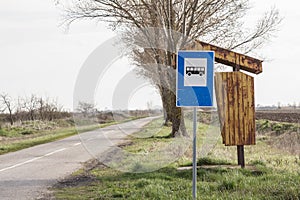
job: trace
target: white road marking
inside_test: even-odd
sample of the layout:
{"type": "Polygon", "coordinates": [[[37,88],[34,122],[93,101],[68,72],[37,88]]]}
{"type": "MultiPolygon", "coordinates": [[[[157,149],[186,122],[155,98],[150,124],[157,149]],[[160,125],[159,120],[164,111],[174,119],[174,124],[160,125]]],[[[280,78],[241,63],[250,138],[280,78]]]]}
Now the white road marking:
{"type": "Polygon", "coordinates": [[[73,144],[73,146],[77,146],[81,144],[81,142],[73,144]]]}
{"type": "Polygon", "coordinates": [[[68,148],[61,148],[63,149],[59,149],[49,153],[42,156],[38,157],[25,161],[21,163],[16,164],[6,168],[0,169],[0,173],[1,172],[11,169],[27,164],[42,158],[49,156],[62,151],[66,150],[68,148]]]}

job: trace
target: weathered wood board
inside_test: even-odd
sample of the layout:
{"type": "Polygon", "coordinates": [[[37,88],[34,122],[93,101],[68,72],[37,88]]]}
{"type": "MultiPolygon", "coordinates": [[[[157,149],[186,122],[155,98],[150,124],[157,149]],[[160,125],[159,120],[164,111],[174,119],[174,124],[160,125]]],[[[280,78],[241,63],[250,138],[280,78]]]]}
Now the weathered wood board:
{"type": "Polygon", "coordinates": [[[223,140],[223,142],[226,146],[247,145],[255,145],[255,113],[254,90],[254,78],[241,72],[220,72],[215,74],[215,87],[218,110],[219,115],[221,132],[223,140]]]}
{"type": "Polygon", "coordinates": [[[186,45],[185,49],[201,50],[214,51],[215,53],[215,61],[219,63],[243,70],[253,73],[257,74],[262,73],[262,61],[249,56],[245,55],[225,49],[224,48],[213,45],[197,40],[196,39],[193,43],[186,45]]]}

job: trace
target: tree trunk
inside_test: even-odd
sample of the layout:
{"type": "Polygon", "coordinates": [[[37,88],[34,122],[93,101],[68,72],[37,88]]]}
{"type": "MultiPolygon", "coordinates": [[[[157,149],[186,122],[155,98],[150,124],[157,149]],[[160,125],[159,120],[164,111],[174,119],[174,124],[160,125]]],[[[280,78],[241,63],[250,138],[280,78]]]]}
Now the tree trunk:
{"type": "Polygon", "coordinates": [[[34,121],[34,111],[32,110],[30,110],[30,120],[33,121],[34,121]]]}
{"type": "Polygon", "coordinates": [[[164,110],[165,124],[166,126],[171,121],[172,125],[171,137],[184,136],[188,136],[186,129],[184,120],[184,116],[182,108],[176,107],[176,94],[171,90],[169,88],[159,87],[163,106],[164,110]]]}
{"type": "Polygon", "coordinates": [[[9,111],[9,116],[10,124],[13,125],[14,123],[12,110],[10,108],[9,111]]]}
{"type": "Polygon", "coordinates": [[[172,129],[171,136],[174,137],[182,136],[184,137],[188,137],[188,133],[187,133],[185,124],[184,117],[183,109],[180,107],[176,107],[176,96],[173,92],[170,96],[170,104],[172,112],[172,120],[171,118],[172,124],[172,129]]]}
{"type": "Polygon", "coordinates": [[[161,88],[161,97],[164,110],[164,121],[165,119],[164,125],[168,126],[168,122],[171,122],[172,116],[171,114],[172,112],[168,102],[169,100],[168,90],[162,87],[161,88]]]}

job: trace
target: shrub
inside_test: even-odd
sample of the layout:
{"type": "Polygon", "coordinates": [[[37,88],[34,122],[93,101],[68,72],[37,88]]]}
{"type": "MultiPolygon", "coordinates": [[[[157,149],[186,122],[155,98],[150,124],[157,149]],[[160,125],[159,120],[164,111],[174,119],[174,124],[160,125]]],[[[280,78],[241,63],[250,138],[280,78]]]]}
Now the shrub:
{"type": "Polygon", "coordinates": [[[282,133],[283,129],[282,124],[278,123],[273,123],[271,126],[271,130],[276,132],[277,134],[282,133]]]}
{"type": "Polygon", "coordinates": [[[21,131],[20,134],[24,135],[28,135],[33,134],[33,131],[31,130],[23,130],[25,131],[21,131]]]}
{"type": "Polygon", "coordinates": [[[256,126],[258,127],[256,127],[258,132],[266,132],[270,130],[271,126],[270,122],[267,120],[259,120],[256,122],[256,126]]]}

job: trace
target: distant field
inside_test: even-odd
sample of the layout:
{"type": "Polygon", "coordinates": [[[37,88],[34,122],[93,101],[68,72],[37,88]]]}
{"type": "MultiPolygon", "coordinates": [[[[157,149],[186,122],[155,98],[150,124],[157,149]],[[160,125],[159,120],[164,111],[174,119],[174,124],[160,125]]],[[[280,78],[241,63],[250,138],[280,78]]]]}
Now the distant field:
{"type": "Polygon", "coordinates": [[[300,109],[287,110],[283,109],[279,109],[275,110],[257,110],[256,113],[256,119],[265,119],[273,121],[283,122],[296,123],[300,123],[300,109]]]}

